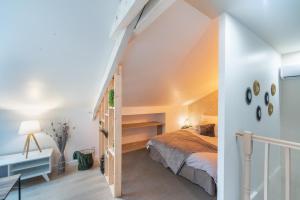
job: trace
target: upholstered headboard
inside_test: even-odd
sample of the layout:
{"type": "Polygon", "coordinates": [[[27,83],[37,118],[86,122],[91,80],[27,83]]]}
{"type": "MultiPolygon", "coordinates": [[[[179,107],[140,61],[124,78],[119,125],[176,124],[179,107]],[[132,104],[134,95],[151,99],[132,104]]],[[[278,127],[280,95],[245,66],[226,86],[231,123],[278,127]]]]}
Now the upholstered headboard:
{"type": "Polygon", "coordinates": [[[217,116],[201,115],[200,120],[200,124],[215,124],[215,135],[218,136],[218,116],[217,116]]]}

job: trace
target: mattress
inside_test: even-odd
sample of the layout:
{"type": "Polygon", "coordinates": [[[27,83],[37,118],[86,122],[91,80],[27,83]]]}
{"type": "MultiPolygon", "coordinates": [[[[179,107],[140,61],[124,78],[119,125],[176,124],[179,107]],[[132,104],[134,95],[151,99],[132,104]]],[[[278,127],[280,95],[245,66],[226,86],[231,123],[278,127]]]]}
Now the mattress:
{"type": "MultiPolygon", "coordinates": [[[[206,172],[200,169],[195,168],[191,166],[184,164],[181,169],[178,175],[179,175],[187,179],[193,183],[198,185],[203,188],[206,192],[212,196],[215,196],[217,193],[217,187],[213,177],[206,172]]],[[[154,160],[161,163],[164,167],[168,168],[168,166],[165,161],[164,159],[158,151],[154,148],[150,146],[149,149],[148,147],[150,153],[150,157],[154,160]]]]}

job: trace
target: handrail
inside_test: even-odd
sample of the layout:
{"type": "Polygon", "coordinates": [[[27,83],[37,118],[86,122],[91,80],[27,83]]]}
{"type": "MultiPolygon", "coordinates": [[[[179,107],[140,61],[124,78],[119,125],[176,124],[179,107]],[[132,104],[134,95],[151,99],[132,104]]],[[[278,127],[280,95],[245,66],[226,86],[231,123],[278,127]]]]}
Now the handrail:
{"type": "Polygon", "coordinates": [[[251,200],[251,166],[253,147],[253,141],[261,142],[265,144],[265,150],[264,173],[264,200],[268,200],[268,194],[269,172],[269,163],[270,145],[274,145],[285,148],[285,200],[290,200],[290,187],[291,167],[290,169],[291,149],[300,150],[300,143],[292,142],[286,140],[282,140],[263,136],[256,135],[250,132],[240,132],[236,133],[236,137],[242,139],[244,145],[243,147],[244,159],[243,182],[241,194],[243,200],[251,200]]]}
{"type": "Polygon", "coordinates": [[[266,143],[267,143],[283,147],[287,147],[293,149],[300,150],[300,143],[292,142],[285,140],[278,139],[262,136],[256,135],[250,132],[240,132],[235,134],[237,135],[235,136],[239,137],[243,137],[244,134],[251,134],[252,140],[255,141],[266,143]]]}

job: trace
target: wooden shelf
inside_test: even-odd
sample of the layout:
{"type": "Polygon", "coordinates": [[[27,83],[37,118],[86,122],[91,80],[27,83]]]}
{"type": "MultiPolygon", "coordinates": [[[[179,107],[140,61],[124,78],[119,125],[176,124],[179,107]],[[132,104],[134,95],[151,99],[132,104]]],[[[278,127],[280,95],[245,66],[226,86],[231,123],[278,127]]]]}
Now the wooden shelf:
{"type": "Polygon", "coordinates": [[[147,144],[149,140],[142,140],[144,141],[140,141],[129,143],[123,144],[122,147],[122,153],[127,153],[129,152],[138,150],[146,148],[146,144],[147,144]]]}
{"type": "Polygon", "coordinates": [[[112,80],[110,80],[109,84],[106,88],[101,101],[99,109],[98,115],[100,119],[99,128],[100,135],[99,140],[99,154],[100,156],[104,155],[104,171],[105,177],[112,191],[114,197],[120,197],[122,193],[122,184],[121,180],[122,174],[121,162],[122,158],[122,138],[121,115],[122,103],[121,99],[122,89],[121,68],[118,68],[114,74],[112,80]],[[114,107],[109,105],[109,91],[113,89],[115,93],[114,98],[114,107]]]}
{"type": "Polygon", "coordinates": [[[130,123],[122,124],[122,129],[138,128],[149,127],[153,127],[162,126],[163,124],[159,122],[153,121],[149,122],[145,122],[135,123],[130,123]]]}

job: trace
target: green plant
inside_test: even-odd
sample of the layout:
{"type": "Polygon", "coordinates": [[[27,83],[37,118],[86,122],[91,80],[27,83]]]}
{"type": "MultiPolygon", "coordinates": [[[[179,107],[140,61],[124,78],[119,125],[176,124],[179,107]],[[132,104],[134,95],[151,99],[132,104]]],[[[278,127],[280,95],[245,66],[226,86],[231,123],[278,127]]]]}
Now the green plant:
{"type": "Polygon", "coordinates": [[[109,92],[108,102],[110,107],[114,107],[114,91],[112,88],[109,92]]]}

